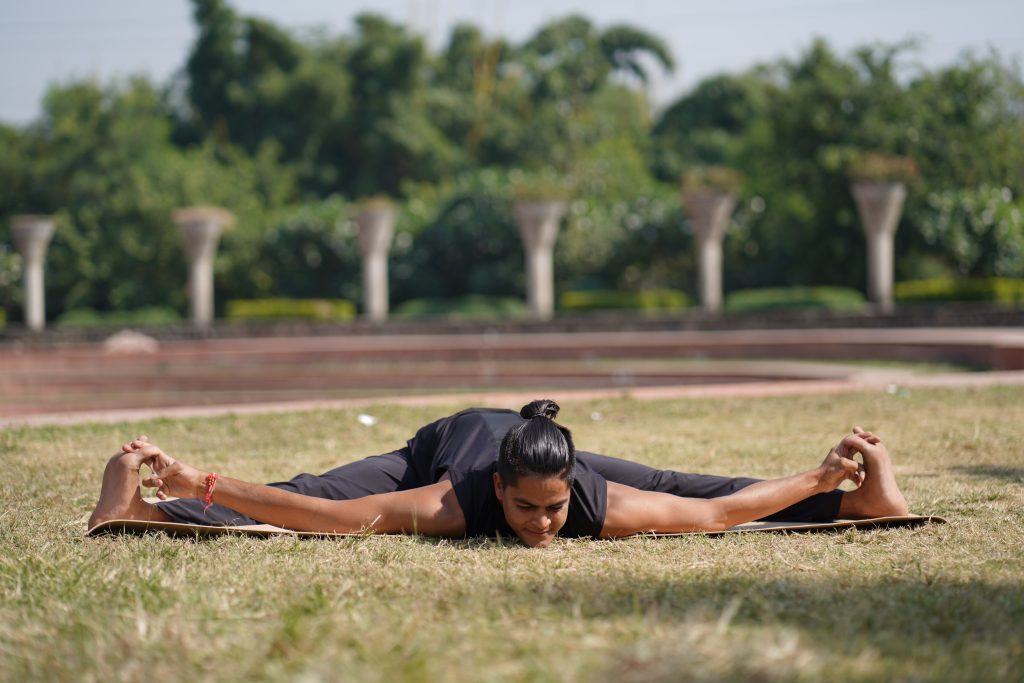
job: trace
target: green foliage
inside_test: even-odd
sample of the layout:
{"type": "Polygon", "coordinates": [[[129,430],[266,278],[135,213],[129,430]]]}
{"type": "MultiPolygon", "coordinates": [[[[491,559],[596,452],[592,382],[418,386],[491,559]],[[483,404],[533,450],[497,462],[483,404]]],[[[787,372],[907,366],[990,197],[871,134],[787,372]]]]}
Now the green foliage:
{"type": "Polygon", "coordinates": [[[768,105],[768,97],[772,90],[770,82],[755,71],[748,74],[715,76],[702,81],[688,94],[669,106],[662,114],[651,132],[651,166],[658,179],[664,182],[675,183],[687,167],[703,165],[726,165],[738,163],[744,144],[743,135],[762,120],[768,105]]]}
{"type": "Polygon", "coordinates": [[[790,287],[786,288],[763,288],[748,290],[738,290],[731,292],[726,296],[724,307],[727,312],[745,312],[792,309],[823,309],[841,311],[853,311],[862,309],[866,303],[864,297],[858,290],[836,287],[790,287]]]}
{"type": "Polygon", "coordinates": [[[226,316],[229,321],[236,322],[274,320],[303,320],[342,321],[354,319],[356,312],[355,306],[351,301],[339,299],[304,299],[270,298],[271,299],[229,300],[226,307],[226,316]]]}
{"type": "Polygon", "coordinates": [[[978,278],[974,279],[938,279],[896,282],[894,286],[894,298],[900,303],[943,302],[965,302],[970,301],[993,302],[1010,305],[1024,305],[1024,279],[998,278],[978,278]]]}
{"type": "MultiPolygon", "coordinates": [[[[399,220],[391,261],[392,299],[455,299],[468,294],[517,298],[524,292],[523,256],[512,213],[512,198],[567,199],[570,207],[556,245],[556,285],[560,291],[688,289],[694,273],[692,237],[679,203],[679,177],[685,169],[705,169],[703,183],[737,192],[739,201],[723,249],[727,289],[788,285],[864,286],[865,240],[849,190],[848,161],[872,149],[881,161],[912,157],[919,173],[896,236],[898,278],[912,279],[952,274],[1017,277],[1024,274],[1020,199],[1024,181],[1024,87],[1018,67],[995,56],[966,56],[945,68],[927,72],[913,64],[913,43],[869,46],[842,56],[818,40],[797,57],[705,80],[654,119],[642,87],[656,70],[673,68],[671,52],[657,37],[624,25],[600,29],[584,16],[558,17],[521,42],[488,38],[476,26],[457,25],[436,55],[413,32],[379,15],[363,14],[350,35],[301,34],[237,12],[224,0],[192,0],[197,36],[181,78],[161,87],[139,78],[106,85],[84,80],[51,87],[40,120],[22,129],[0,125],[0,242],[13,213],[54,213],[59,225],[47,261],[48,311],[132,309],[154,305],[184,310],[187,266],[179,233],[168,217],[175,208],[198,204],[222,205],[237,217],[237,227],[222,236],[215,268],[218,311],[229,298],[359,298],[359,260],[349,203],[382,194],[394,198],[399,220]],[[736,170],[743,178],[711,178],[719,166],[736,170]]],[[[0,306],[18,316],[20,259],[0,245],[0,306]]],[[[890,177],[893,165],[871,163],[870,177],[890,177]]]]}
{"type": "Polygon", "coordinates": [[[126,326],[153,326],[173,324],[181,321],[181,315],[175,310],[170,308],[157,306],[150,306],[132,310],[125,310],[102,312],[85,308],[66,311],[57,318],[56,323],[58,327],[103,327],[126,326]]]}
{"type": "Polygon", "coordinates": [[[593,311],[625,309],[647,311],[673,311],[687,308],[693,305],[688,295],[683,291],[662,289],[660,290],[626,291],[618,290],[599,290],[567,291],[562,293],[559,299],[559,309],[567,311],[593,311]]]}
{"type": "Polygon", "coordinates": [[[6,311],[0,307],[0,329],[6,326],[7,316],[6,311]]]}
{"type": "Polygon", "coordinates": [[[1011,188],[984,184],[976,187],[932,192],[926,196],[926,208],[921,210],[921,233],[928,245],[937,245],[962,275],[1024,277],[1024,203],[1016,199],[1011,188]]]}
{"type": "Polygon", "coordinates": [[[277,296],[292,298],[338,297],[355,300],[359,297],[360,256],[354,226],[349,217],[351,207],[339,196],[282,207],[266,218],[267,230],[245,243],[246,257],[230,262],[231,271],[225,273],[225,280],[235,284],[233,289],[225,289],[224,296],[230,298],[277,296]]]}
{"type": "Polygon", "coordinates": [[[688,165],[726,163],[744,172],[743,202],[734,218],[735,224],[725,242],[725,272],[731,286],[749,287],[784,284],[829,284],[861,288],[865,279],[865,240],[848,187],[845,165],[862,150],[875,150],[881,159],[912,157],[920,174],[920,184],[912,188],[897,238],[897,273],[913,277],[927,270],[941,270],[956,260],[949,247],[927,237],[925,223],[935,211],[925,201],[930,193],[986,184],[1018,192],[1024,189],[1024,153],[1017,143],[1024,131],[1024,91],[1018,69],[994,56],[983,59],[968,56],[946,68],[929,73],[910,63],[915,45],[878,45],[859,49],[844,58],[819,40],[795,60],[759,66],[746,73],[708,79],[666,110],[652,132],[654,170],[662,180],[671,181],[688,165]]]}
{"type": "Polygon", "coordinates": [[[291,173],[276,163],[271,146],[265,146],[253,158],[232,148],[218,148],[211,144],[183,150],[171,144],[171,127],[160,92],[148,82],[138,79],[104,88],[88,81],[49,89],[42,121],[22,134],[27,148],[40,150],[37,162],[24,165],[24,181],[39,185],[43,206],[58,207],[56,232],[47,257],[47,306],[55,316],[71,309],[130,310],[148,306],[166,306],[182,310],[187,270],[182,240],[170,218],[174,208],[199,204],[222,205],[238,217],[238,227],[224,236],[218,260],[218,275],[225,263],[241,257],[240,247],[262,230],[268,207],[285,201],[292,192],[291,173]]]}
{"type": "Polygon", "coordinates": [[[10,244],[7,224],[0,224],[0,310],[13,311],[21,306],[22,296],[22,258],[10,244]]]}
{"type": "Polygon", "coordinates": [[[451,299],[411,299],[404,302],[393,311],[393,317],[397,319],[414,319],[444,318],[455,321],[462,320],[493,320],[525,317],[527,311],[525,302],[519,298],[472,295],[451,299]]]}
{"type": "Polygon", "coordinates": [[[622,290],[687,289],[693,280],[694,266],[694,253],[691,236],[681,210],[677,192],[672,187],[658,186],[653,192],[615,200],[610,197],[588,196],[573,202],[555,250],[556,285],[563,289],[618,289],[622,290]]]}
{"type": "Polygon", "coordinates": [[[469,293],[490,296],[521,298],[524,294],[524,255],[512,212],[508,174],[486,170],[477,174],[464,176],[455,185],[440,192],[424,192],[424,198],[411,199],[407,213],[399,218],[399,231],[413,219],[418,223],[408,243],[396,236],[392,289],[395,300],[418,299],[454,299],[469,293]]]}

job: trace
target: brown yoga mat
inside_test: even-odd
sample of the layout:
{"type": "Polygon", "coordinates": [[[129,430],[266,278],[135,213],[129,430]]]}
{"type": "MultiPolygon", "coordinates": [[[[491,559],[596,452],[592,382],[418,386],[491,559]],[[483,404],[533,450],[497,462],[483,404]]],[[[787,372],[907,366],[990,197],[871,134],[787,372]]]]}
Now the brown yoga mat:
{"type": "MultiPolygon", "coordinates": [[[[153,522],[134,520],[109,520],[86,531],[86,535],[93,536],[115,533],[144,533],[148,531],[160,531],[171,535],[195,537],[199,536],[240,535],[265,537],[279,535],[289,535],[307,537],[343,537],[364,535],[357,533],[345,533],[294,531],[266,524],[235,526],[209,526],[168,522],[153,522]]],[[[802,532],[852,528],[911,527],[932,523],[947,523],[943,517],[908,515],[855,520],[838,520],[828,523],[806,522],[751,522],[735,526],[723,532],[695,532],[655,534],[660,537],[677,536],[694,534],[717,535],[728,533],[763,531],[780,532],[802,532]]]]}

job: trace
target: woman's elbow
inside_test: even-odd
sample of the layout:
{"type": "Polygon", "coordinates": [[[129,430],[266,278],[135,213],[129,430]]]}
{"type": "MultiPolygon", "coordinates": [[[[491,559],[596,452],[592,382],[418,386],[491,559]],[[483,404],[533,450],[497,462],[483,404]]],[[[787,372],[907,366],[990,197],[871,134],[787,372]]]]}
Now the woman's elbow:
{"type": "Polygon", "coordinates": [[[719,505],[714,501],[708,501],[712,503],[708,508],[706,517],[703,521],[704,526],[703,531],[716,533],[726,531],[734,525],[727,512],[723,506],[719,505]]]}

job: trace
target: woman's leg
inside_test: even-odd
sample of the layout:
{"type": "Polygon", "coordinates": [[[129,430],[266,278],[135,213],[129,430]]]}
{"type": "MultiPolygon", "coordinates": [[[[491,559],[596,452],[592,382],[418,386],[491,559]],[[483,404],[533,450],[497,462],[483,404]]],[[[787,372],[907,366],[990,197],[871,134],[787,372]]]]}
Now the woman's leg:
{"type": "Polygon", "coordinates": [[[858,427],[854,427],[854,433],[866,438],[861,441],[858,451],[862,456],[865,473],[864,481],[859,488],[844,495],[839,515],[843,518],[867,518],[889,516],[904,516],[909,514],[909,507],[897,483],[891,459],[883,443],[858,427]]]}
{"type": "MultiPolygon", "coordinates": [[[[580,451],[576,456],[608,480],[646,491],[657,491],[690,498],[713,498],[728,495],[759,481],[758,479],[682,473],[669,470],[660,470],[630,461],[603,455],[580,451]]],[[[827,493],[817,494],[764,518],[771,521],[831,521],[838,517],[844,493],[837,490],[827,493]]]]}
{"type": "MultiPolygon", "coordinates": [[[[410,464],[409,449],[405,448],[391,453],[368,457],[339,467],[320,475],[302,473],[288,481],[271,483],[270,486],[305,495],[336,500],[346,500],[377,494],[409,489],[424,485],[416,480],[416,475],[410,464]]],[[[167,514],[173,521],[192,524],[220,526],[251,525],[259,522],[230,508],[214,504],[205,511],[202,501],[190,499],[162,502],[157,504],[161,511],[167,514]]]]}
{"type": "Polygon", "coordinates": [[[101,523],[113,519],[127,519],[151,521],[172,521],[169,516],[155,506],[142,500],[139,482],[139,458],[133,454],[122,452],[111,457],[106,466],[103,476],[99,500],[88,522],[88,528],[92,528],[101,523]]]}

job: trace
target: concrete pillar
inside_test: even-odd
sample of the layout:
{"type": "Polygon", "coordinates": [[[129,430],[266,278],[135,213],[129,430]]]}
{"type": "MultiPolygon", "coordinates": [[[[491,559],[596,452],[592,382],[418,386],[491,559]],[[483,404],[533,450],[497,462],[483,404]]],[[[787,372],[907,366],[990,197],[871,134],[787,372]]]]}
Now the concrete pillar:
{"type": "Polygon", "coordinates": [[[389,308],[388,256],[393,237],[397,211],[390,205],[382,203],[375,205],[365,206],[356,213],[353,219],[358,229],[358,237],[362,260],[362,276],[364,312],[367,318],[374,321],[387,320],[389,308]]]}
{"type": "Polygon", "coordinates": [[[10,218],[10,227],[13,240],[24,261],[24,309],[26,326],[33,331],[41,331],[45,326],[44,260],[46,252],[55,229],[55,222],[53,216],[43,215],[15,215],[10,218]]]}
{"type": "Polygon", "coordinates": [[[234,215],[222,208],[197,206],[175,210],[172,214],[172,219],[181,231],[189,261],[189,277],[188,290],[193,324],[198,327],[208,327],[213,319],[214,297],[213,271],[214,259],[220,234],[224,228],[234,223],[234,215]]]}
{"type": "Polygon", "coordinates": [[[552,318],[554,311],[554,295],[553,250],[561,220],[567,210],[567,203],[560,201],[515,201],[514,206],[515,217],[526,255],[528,304],[531,316],[538,320],[547,320],[552,318]]]}
{"type": "Polygon", "coordinates": [[[720,311],[722,304],[722,242],[736,204],[736,197],[732,194],[710,190],[696,190],[685,194],[684,201],[686,210],[693,224],[698,248],[698,289],[702,307],[709,311],[720,311]]]}
{"type": "Polygon", "coordinates": [[[902,182],[854,182],[851,189],[868,242],[868,299],[877,304],[884,313],[893,309],[894,252],[894,235],[900,219],[907,190],[902,182]]]}

